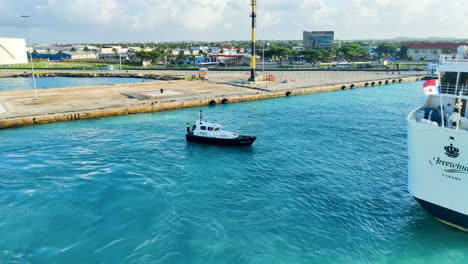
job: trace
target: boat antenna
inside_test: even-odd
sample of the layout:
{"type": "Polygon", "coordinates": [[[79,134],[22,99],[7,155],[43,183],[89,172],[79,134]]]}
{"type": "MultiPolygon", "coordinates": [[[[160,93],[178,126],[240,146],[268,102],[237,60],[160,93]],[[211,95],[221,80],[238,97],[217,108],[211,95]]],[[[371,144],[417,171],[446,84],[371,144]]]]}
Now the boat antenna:
{"type": "Polygon", "coordinates": [[[463,91],[460,91],[458,96],[457,97],[457,101],[456,105],[458,109],[458,117],[457,121],[456,130],[459,130],[460,119],[462,106],[463,106],[462,99],[462,95],[463,91]]]}
{"type": "Polygon", "coordinates": [[[440,106],[441,120],[441,127],[445,127],[444,118],[443,100],[442,97],[442,85],[440,73],[438,70],[438,85],[440,102],[440,106]]]}
{"type": "Polygon", "coordinates": [[[202,110],[199,110],[199,119],[201,123],[202,121],[202,110]]]}

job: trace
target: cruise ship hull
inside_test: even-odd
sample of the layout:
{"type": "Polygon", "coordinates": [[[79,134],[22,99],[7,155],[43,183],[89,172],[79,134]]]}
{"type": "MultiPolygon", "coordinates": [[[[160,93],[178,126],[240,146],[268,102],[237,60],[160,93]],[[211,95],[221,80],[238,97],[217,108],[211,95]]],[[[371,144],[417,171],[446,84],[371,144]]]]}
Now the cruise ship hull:
{"type": "Polygon", "coordinates": [[[442,222],[465,231],[468,231],[468,133],[465,131],[445,128],[423,124],[415,121],[410,114],[408,121],[408,154],[409,158],[408,169],[408,187],[411,194],[419,203],[424,208],[432,215],[442,222]]]}
{"type": "Polygon", "coordinates": [[[462,230],[468,233],[468,216],[452,210],[446,208],[426,201],[418,198],[414,197],[421,206],[433,216],[438,220],[443,223],[462,230]]]}

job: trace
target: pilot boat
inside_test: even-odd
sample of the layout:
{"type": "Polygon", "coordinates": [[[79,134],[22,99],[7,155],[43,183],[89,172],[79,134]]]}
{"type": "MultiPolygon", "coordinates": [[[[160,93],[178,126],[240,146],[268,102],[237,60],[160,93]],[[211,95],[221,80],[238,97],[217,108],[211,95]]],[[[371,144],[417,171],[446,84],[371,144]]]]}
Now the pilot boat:
{"type": "Polygon", "coordinates": [[[451,55],[442,55],[439,61],[438,77],[425,83],[425,92],[428,96],[424,104],[410,113],[407,119],[408,138],[408,185],[409,191],[419,204],[438,220],[446,224],[464,231],[468,231],[468,113],[467,105],[468,95],[468,46],[460,46],[457,50],[457,54],[451,55]]]}
{"type": "Polygon", "coordinates": [[[222,145],[235,146],[248,146],[252,145],[256,138],[255,136],[251,136],[239,135],[235,133],[221,130],[221,125],[214,123],[210,123],[202,120],[202,110],[199,113],[199,120],[195,121],[193,126],[190,127],[187,122],[187,132],[186,137],[187,141],[208,144],[222,145]]]}

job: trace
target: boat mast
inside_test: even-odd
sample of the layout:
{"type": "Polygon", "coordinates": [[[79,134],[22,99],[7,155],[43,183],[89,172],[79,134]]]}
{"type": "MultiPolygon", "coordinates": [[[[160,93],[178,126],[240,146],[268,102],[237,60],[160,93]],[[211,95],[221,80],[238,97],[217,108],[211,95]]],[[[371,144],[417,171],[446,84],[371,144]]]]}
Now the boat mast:
{"type": "Polygon", "coordinates": [[[442,101],[442,85],[441,80],[440,71],[438,71],[438,85],[440,101],[440,109],[442,125],[441,127],[445,127],[444,118],[443,99],[442,101]]]}
{"type": "Polygon", "coordinates": [[[202,121],[202,110],[199,110],[199,120],[201,124],[202,121]]]}

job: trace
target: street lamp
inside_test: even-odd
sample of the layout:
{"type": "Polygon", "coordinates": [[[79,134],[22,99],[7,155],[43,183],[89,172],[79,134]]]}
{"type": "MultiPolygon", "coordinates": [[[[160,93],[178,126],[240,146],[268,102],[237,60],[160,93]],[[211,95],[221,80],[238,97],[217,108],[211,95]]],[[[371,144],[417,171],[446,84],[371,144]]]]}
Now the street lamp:
{"type": "MultiPolygon", "coordinates": [[[[265,44],[263,39],[262,41],[263,47],[262,62],[263,66],[262,64],[262,72],[264,72],[265,64],[265,44]]],[[[271,46],[270,45],[270,43],[266,43],[267,47],[271,46]]]]}
{"type": "MultiPolygon", "coordinates": [[[[31,64],[31,69],[33,82],[34,92],[34,100],[38,100],[37,93],[37,89],[34,71],[33,61],[32,56],[32,51],[30,49],[29,53],[29,56],[31,64]]],[[[31,23],[31,16],[27,15],[24,15],[20,17],[26,19],[26,38],[28,48],[30,46],[29,33],[29,27],[31,23]]]]}

